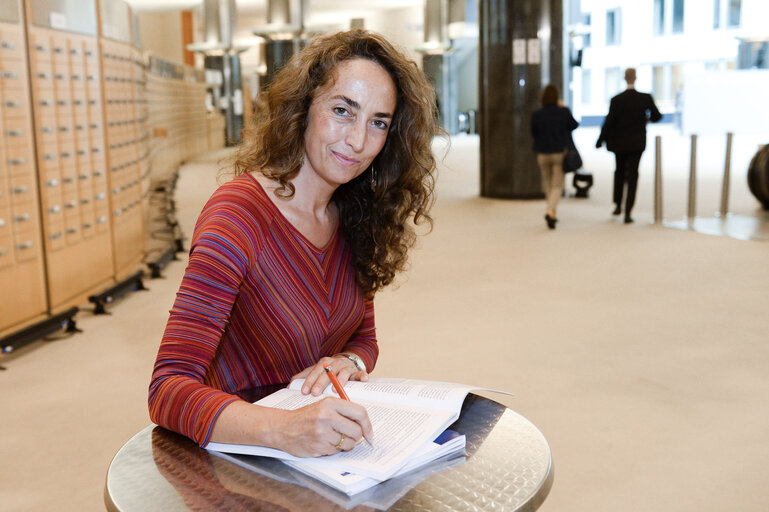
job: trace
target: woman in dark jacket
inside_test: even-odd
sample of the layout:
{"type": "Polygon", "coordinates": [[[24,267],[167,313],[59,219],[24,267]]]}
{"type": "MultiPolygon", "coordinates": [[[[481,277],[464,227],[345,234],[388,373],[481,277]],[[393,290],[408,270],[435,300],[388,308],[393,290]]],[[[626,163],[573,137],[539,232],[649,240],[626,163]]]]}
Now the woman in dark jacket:
{"type": "Polygon", "coordinates": [[[545,219],[549,228],[554,229],[557,221],[556,208],[563,191],[564,177],[563,162],[570,139],[570,132],[579,126],[568,108],[559,104],[559,91],[555,85],[549,84],[545,88],[542,94],[542,107],[533,113],[531,120],[531,131],[534,141],[533,149],[537,154],[537,161],[543,177],[547,206],[545,219]]]}

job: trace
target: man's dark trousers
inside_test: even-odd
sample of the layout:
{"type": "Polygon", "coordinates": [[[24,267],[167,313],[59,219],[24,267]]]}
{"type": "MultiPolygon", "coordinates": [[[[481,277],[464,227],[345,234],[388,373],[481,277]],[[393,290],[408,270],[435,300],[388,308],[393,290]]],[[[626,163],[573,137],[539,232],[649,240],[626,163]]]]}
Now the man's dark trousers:
{"type": "Polygon", "coordinates": [[[616,166],[614,177],[614,182],[613,199],[615,204],[621,208],[624,187],[627,183],[627,197],[624,212],[626,216],[630,216],[635,200],[638,177],[639,175],[638,170],[641,157],[643,151],[620,151],[615,152],[616,166]]]}

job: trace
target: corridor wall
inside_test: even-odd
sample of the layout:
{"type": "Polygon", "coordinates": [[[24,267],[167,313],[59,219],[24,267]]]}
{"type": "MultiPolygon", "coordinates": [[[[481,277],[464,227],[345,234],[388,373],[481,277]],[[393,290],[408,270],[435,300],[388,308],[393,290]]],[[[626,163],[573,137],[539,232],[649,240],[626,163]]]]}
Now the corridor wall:
{"type": "Polygon", "coordinates": [[[202,73],[186,67],[153,59],[139,48],[131,10],[123,0],[82,0],[76,3],[45,0],[9,0],[0,7],[0,241],[0,339],[83,302],[89,297],[142,268],[147,252],[151,193],[155,182],[164,179],[191,156],[224,146],[224,118],[206,110],[206,88],[202,73]]]}

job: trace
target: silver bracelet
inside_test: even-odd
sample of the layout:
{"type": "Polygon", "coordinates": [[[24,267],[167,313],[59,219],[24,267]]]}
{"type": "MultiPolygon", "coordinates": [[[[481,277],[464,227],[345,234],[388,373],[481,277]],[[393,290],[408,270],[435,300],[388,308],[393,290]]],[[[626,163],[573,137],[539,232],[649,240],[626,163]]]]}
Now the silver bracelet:
{"type": "Polygon", "coordinates": [[[353,353],[346,352],[342,352],[338,355],[341,355],[352,361],[358,371],[366,371],[366,366],[362,359],[357,355],[353,353]]]}

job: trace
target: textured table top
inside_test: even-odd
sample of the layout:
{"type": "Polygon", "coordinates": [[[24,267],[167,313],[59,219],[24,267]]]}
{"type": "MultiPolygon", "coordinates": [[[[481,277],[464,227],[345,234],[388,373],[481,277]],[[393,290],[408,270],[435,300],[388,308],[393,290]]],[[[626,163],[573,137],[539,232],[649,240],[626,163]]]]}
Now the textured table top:
{"type": "Polygon", "coordinates": [[[347,510],[363,511],[380,510],[405,511],[534,511],[545,501],[553,480],[553,474],[550,449],[544,435],[527,419],[493,400],[470,394],[466,399],[459,419],[451,428],[466,435],[466,455],[436,462],[412,473],[385,482],[354,496],[347,496],[273,459],[261,459],[258,471],[248,470],[207,452],[188,439],[154,425],[149,425],[127,442],[115,456],[108,469],[105,490],[105,503],[109,511],[205,511],[228,510],[328,511],[347,510]]]}

